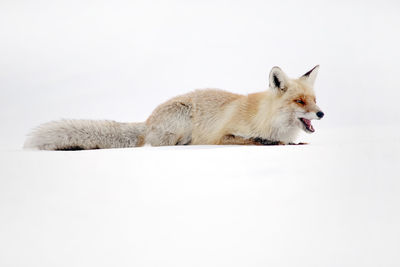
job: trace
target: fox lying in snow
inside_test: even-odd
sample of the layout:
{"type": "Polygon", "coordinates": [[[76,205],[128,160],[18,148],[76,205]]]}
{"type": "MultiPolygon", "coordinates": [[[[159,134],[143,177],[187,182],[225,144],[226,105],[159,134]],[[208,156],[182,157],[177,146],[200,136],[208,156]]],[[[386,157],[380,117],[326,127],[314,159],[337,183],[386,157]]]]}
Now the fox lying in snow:
{"type": "Polygon", "coordinates": [[[65,120],[49,122],[40,126],[32,132],[24,145],[28,148],[35,148],[47,150],[70,150],[137,147],[147,144],[154,146],[187,145],[269,145],[292,144],[301,128],[308,133],[315,132],[310,120],[323,118],[324,114],[317,105],[313,87],[317,74],[319,65],[297,79],[291,79],[278,67],[273,67],[269,76],[269,90],[244,96],[214,89],[198,90],[176,97],[158,106],[144,123],[121,123],[113,121],[65,120]]]}

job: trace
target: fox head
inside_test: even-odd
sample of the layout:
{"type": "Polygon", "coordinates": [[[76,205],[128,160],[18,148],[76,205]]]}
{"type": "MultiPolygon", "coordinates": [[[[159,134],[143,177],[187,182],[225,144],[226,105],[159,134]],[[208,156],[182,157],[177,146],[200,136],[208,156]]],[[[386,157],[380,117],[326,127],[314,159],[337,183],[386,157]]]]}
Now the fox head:
{"type": "Polygon", "coordinates": [[[308,133],[313,133],[315,130],[311,123],[311,120],[316,119],[320,119],[324,117],[324,114],[321,109],[317,106],[315,94],[313,89],[315,80],[319,69],[319,64],[312,69],[297,79],[291,79],[278,67],[273,67],[269,76],[269,84],[270,88],[277,96],[281,103],[279,112],[287,119],[287,123],[292,126],[296,126],[308,133]]]}

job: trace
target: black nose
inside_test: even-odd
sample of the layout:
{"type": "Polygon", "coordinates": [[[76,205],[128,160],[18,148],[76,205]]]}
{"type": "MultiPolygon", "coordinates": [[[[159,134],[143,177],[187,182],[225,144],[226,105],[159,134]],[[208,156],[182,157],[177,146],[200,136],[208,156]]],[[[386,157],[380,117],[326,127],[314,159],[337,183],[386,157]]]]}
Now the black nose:
{"type": "Polygon", "coordinates": [[[324,113],[321,111],[319,111],[315,114],[319,117],[317,118],[323,118],[324,117],[324,113]]]}

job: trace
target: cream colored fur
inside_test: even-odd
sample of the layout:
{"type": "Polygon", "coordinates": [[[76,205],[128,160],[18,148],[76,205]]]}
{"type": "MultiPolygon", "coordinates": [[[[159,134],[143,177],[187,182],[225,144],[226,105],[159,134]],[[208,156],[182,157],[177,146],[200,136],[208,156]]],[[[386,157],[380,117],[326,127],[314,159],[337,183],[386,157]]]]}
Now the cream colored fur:
{"type": "Polygon", "coordinates": [[[65,150],[130,147],[141,146],[147,143],[154,146],[181,145],[254,144],[264,144],[258,140],[265,140],[281,144],[286,144],[294,142],[300,129],[307,130],[299,118],[312,119],[320,119],[316,114],[321,109],[316,105],[313,87],[318,69],[318,66],[298,79],[289,79],[280,68],[274,67],[270,73],[270,87],[268,91],[247,95],[235,94],[215,89],[197,90],[174,98],[158,106],[144,123],[120,123],[112,121],[64,120],[46,123],[34,130],[26,142],[25,147],[49,150],[65,150]],[[298,103],[299,99],[304,100],[304,105],[298,103]]]}

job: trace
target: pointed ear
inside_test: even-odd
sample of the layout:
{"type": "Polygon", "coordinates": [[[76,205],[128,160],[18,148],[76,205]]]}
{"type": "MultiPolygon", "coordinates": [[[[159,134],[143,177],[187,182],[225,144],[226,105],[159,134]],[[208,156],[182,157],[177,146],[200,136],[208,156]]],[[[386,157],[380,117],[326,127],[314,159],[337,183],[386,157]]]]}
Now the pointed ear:
{"type": "Polygon", "coordinates": [[[272,68],[270,73],[269,76],[269,84],[270,88],[284,92],[287,90],[288,81],[288,77],[287,76],[279,67],[276,66],[272,68]]]}
{"type": "Polygon", "coordinates": [[[316,65],[315,67],[306,73],[302,76],[299,78],[305,80],[311,86],[313,86],[319,69],[319,65],[316,65]]]}

